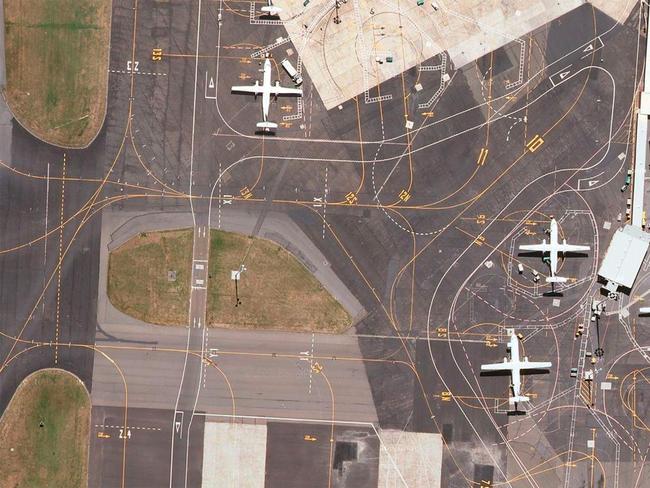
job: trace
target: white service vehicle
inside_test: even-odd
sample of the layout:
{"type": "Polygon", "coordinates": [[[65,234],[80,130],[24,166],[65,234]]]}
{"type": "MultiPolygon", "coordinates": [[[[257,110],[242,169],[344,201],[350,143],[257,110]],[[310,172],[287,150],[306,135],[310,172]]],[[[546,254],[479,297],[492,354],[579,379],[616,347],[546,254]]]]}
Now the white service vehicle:
{"type": "Polygon", "coordinates": [[[514,329],[507,329],[508,333],[510,337],[507,349],[510,353],[510,357],[504,357],[502,363],[487,364],[481,365],[481,371],[487,372],[510,371],[512,381],[511,384],[512,396],[509,397],[509,404],[514,405],[516,409],[518,403],[521,402],[529,401],[529,397],[522,395],[521,388],[521,374],[531,370],[543,370],[548,369],[553,365],[549,362],[530,362],[527,357],[523,357],[523,361],[520,360],[519,339],[515,333],[514,329]]]}
{"type": "Polygon", "coordinates": [[[263,80],[261,86],[257,79],[254,85],[246,86],[233,86],[230,90],[234,93],[239,93],[252,94],[256,97],[262,94],[262,121],[257,123],[257,127],[265,132],[269,132],[279,126],[275,123],[268,120],[271,96],[272,95],[277,99],[278,96],[302,96],[302,89],[282,87],[277,80],[274,84],[271,82],[272,68],[268,52],[263,67],[263,80]]]}
{"type": "Polygon", "coordinates": [[[281,61],[281,64],[296,86],[300,86],[303,82],[303,79],[287,58],[286,58],[281,61]]]}
{"type": "Polygon", "coordinates": [[[546,282],[555,283],[565,283],[568,279],[563,277],[557,276],[558,254],[561,253],[582,252],[591,250],[589,246],[579,245],[568,245],[565,238],[561,244],[558,240],[558,225],[555,219],[551,217],[550,226],[550,244],[543,239],[542,244],[532,245],[519,245],[519,251],[528,251],[539,252],[543,254],[549,253],[551,276],[546,278],[546,282]]]}

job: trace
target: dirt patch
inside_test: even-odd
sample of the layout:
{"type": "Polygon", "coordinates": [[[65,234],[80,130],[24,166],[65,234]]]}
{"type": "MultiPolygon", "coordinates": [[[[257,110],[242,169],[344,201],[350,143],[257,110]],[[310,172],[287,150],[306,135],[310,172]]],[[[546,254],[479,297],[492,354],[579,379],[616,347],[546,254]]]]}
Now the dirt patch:
{"type": "Polygon", "coordinates": [[[106,103],[111,10],[112,2],[108,0],[4,0],[7,84],[5,93],[9,106],[19,122],[36,136],[50,143],[68,147],[84,147],[91,142],[102,127],[106,111],[106,103]]]}

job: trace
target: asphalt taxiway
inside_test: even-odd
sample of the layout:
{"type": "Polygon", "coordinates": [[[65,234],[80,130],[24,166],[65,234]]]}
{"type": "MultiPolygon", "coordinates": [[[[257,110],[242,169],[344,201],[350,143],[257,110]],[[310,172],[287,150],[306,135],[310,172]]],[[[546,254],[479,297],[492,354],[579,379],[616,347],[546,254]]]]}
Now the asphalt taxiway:
{"type": "MultiPolygon", "coordinates": [[[[63,151],[37,143],[14,123],[11,134],[11,161],[3,162],[0,180],[0,318],[2,322],[0,403],[3,407],[20,380],[32,370],[57,364],[78,374],[93,392],[93,421],[109,438],[93,430],[91,486],[175,486],[192,486],[200,475],[201,419],[205,413],[364,421],[386,428],[443,434],[443,485],[470,479],[537,487],[542,466],[566,487],[601,476],[612,485],[636,478],[646,436],[633,413],[645,404],[632,394],[642,392],[643,322],[612,315],[591,326],[588,305],[597,290],[594,270],[626,204],[619,183],[629,164],[630,115],[641,66],[637,62],[640,11],[618,24],[587,4],[526,36],[523,66],[512,45],[466,66],[445,66],[450,81],[427,110],[417,108],[437,93],[440,72],[412,69],[371,91],[392,94],[393,100],[367,104],[361,97],[326,112],[305,71],[303,106],[274,104],[271,113],[282,125],[274,136],[253,133],[259,114],[258,101],[230,95],[230,85],[258,77],[256,51],[266,46],[280,59],[292,45],[272,46],[284,28],[250,24],[249,5],[195,2],[184,3],[114,0],[108,114],[102,134],[87,151],[63,151]],[[208,224],[218,229],[245,211],[255,223],[250,232],[272,231],[274,213],[286,216],[301,232],[367,314],[348,335],[338,337],[213,330],[188,320],[188,328],[162,328],[124,322],[101,328],[95,340],[102,208],[123,213],[194,212],[198,236],[208,224]],[[478,375],[479,362],[503,356],[503,328],[521,328],[527,355],[554,361],[551,375],[526,379],[525,387],[534,393],[526,420],[506,414],[507,379],[478,375]],[[576,280],[556,289],[532,282],[531,268],[545,274],[544,263],[515,253],[517,244],[541,239],[551,214],[557,217],[568,240],[590,243],[589,256],[565,260],[562,270],[576,280]],[[585,356],[601,343],[608,352],[593,369],[598,393],[591,408],[585,400],[583,378],[568,375],[573,366],[582,374],[591,366],[585,356]],[[162,429],[138,431],[120,440],[118,429],[132,426],[162,429]],[[523,455],[524,447],[541,446],[536,454],[523,455]],[[127,61],[138,61],[138,72],[127,70],[127,61]],[[519,261],[527,267],[521,276],[514,271],[519,261]],[[580,323],[587,326],[582,336],[574,335],[580,323]],[[522,82],[512,86],[521,67],[522,82]]],[[[324,463],[323,445],[292,446],[285,441],[305,428],[286,428],[271,436],[279,457],[270,457],[268,485],[288,482],[276,463],[315,450],[317,465],[324,463]]],[[[198,296],[191,310],[198,323],[202,303],[198,296]]],[[[358,486],[352,476],[340,486],[358,486]]],[[[443,63],[441,54],[427,63],[443,63]]]]}

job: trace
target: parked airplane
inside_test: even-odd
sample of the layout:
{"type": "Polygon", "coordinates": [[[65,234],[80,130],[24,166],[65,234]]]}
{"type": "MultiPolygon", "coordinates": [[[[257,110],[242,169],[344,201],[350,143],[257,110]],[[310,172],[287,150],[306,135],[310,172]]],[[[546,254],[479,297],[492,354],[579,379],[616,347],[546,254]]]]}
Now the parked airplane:
{"type": "Polygon", "coordinates": [[[546,281],[552,283],[563,283],[567,281],[567,278],[561,277],[556,275],[557,271],[558,257],[559,253],[566,253],[586,251],[590,250],[589,246],[567,244],[566,239],[560,244],[558,240],[558,225],[555,219],[551,217],[550,226],[550,244],[544,238],[542,244],[532,245],[519,245],[519,251],[527,251],[540,252],[544,254],[549,253],[550,257],[550,264],[551,276],[546,278],[546,281]]]}
{"type": "Polygon", "coordinates": [[[489,364],[481,365],[481,371],[487,372],[510,371],[512,381],[511,384],[512,396],[509,397],[509,404],[514,405],[516,410],[517,403],[528,401],[530,398],[521,394],[521,374],[531,370],[541,370],[548,369],[553,365],[549,362],[529,362],[528,357],[524,357],[523,361],[520,360],[519,344],[519,340],[513,329],[507,329],[508,333],[510,337],[507,349],[510,353],[510,358],[505,357],[502,363],[489,364]]]}
{"type": "Polygon", "coordinates": [[[267,132],[277,128],[277,124],[268,120],[271,94],[277,99],[278,96],[302,96],[302,90],[297,88],[289,88],[280,86],[280,82],[276,81],[273,85],[271,81],[272,69],[268,52],[263,67],[263,80],[261,86],[257,79],[254,85],[248,86],[233,86],[230,90],[234,93],[241,93],[252,94],[257,98],[258,95],[262,95],[262,121],[257,123],[257,127],[267,132]]]}
{"type": "Polygon", "coordinates": [[[280,7],[275,6],[272,4],[272,0],[267,0],[267,6],[263,6],[261,9],[262,12],[270,16],[278,16],[279,14],[282,10],[280,7]]]}

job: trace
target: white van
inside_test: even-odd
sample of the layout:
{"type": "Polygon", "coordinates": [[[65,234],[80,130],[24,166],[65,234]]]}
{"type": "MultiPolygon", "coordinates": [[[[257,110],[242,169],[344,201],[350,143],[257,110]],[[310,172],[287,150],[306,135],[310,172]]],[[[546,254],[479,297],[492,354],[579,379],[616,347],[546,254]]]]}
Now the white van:
{"type": "Polygon", "coordinates": [[[286,58],[281,61],[282,66],[293,81],[296,86],[300,86],[303,82],[303,80],[297,71],[292,65],[289,60],[286,58]]]}

